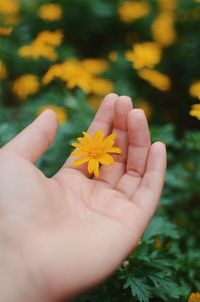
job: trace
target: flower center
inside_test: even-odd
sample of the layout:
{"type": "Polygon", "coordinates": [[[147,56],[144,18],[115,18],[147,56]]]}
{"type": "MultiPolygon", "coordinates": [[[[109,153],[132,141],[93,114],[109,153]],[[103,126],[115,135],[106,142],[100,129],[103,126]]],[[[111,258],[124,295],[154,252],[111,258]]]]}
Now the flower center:
{"type": "Polygon", "coordinates": [[[91,148],[91,149],[89,153],[90,153],[90,157],[94,159],[97,159],[102,156],[102,152],[103,152],[101,148],[93,146],[95,147],[91,148]]]}

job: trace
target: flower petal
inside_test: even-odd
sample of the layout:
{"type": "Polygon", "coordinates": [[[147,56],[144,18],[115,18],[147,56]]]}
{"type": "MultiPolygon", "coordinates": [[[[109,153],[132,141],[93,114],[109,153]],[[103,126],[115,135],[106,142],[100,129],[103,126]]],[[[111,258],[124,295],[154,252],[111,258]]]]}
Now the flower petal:
{"type": "Polygon", "coordinates": [[[72,152],[71,155],[72,156],[77,156],[84,155],[88,155],[88,152],[83,150],[76,150],[72,152]]]}
{"type": "Polygon", "coordinates": [[[83,132],[84,138],[85,140],[86,138],[86,140],[90,145],[92,143],[92,139],[90,135],[86,132],[83,132]]]}
{"type": "Polygon", "coordinates": [[[99,160],[100,163],[104,165],[111,165],[115,162],[114,161],[113,157],[109,154],[104,154],[99,160]]]}
{"type": "Polygon", "coordinates": [[[90,157],[88,156],[84,156],[86,157],[82,157],[74,161],[71,165],[72,167],[76,167],[85,163],[89,161],[90,159],[90,157]]]}
{"type": "Polygon", "coordinates": [[[114,133],[110,135],[103,141],[103,146],[104,150],[108,150],[107,149],[112,147],[114,145],[116,137],[116,134],[114,133]]]}
{"type": "Polygon", "coordinates": [[[80,137],[76,139],[78,140],[76,141],[79,141],[79,143],[85,146],[86,144],[87,146],[87,142],[84,138],[80,137]]]}
{"type": "Polygon", "coordinates": [[[94,175],[97,177],[99,177],[99,161],[97,160],[95,160],[94,171],[94,175]]]}
{"type": "Polygon", "coordinates": [[[92,174],[94,170],[95,163],[96,159],[89,159],[88,166],[88,170],[89,174],[92,174]]]}
{"type": "Polygon", "coordinates": [[[122,153],[121,149],[117,147],[111,147],[110,149],[106,150],[106,152],[120,154],[122,153]]]}
{"type": "Polygon", "coordinates": [[[103,134],[102,130],[98,130],[94,135],[94,137],[93,137],[95,141],[102,141],[104,137],[104,132],[103,134]]]}

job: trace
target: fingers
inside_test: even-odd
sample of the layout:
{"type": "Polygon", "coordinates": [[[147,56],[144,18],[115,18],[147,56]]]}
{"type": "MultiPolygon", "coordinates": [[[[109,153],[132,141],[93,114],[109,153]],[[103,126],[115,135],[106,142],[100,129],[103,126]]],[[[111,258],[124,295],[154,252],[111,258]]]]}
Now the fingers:
{"type": "Polygon", "coordinates": [[[156,142],[151,146],[149,154],[148,159],[146,170],[142,180],[138,189],[133,196],[132,200],[137,207],[141,210],[146,220],[146,225],[152,217],[157,207],[158,202],[160,197],[164,181],[165,176],[166,164],[166,149],[164,144],[160,142],[156,142]]]}
{"type": "Polygon", "coordinates": [[[2,150],[5,150],[16,153],[28,160],[34,163],[39,159],[42,154],[46,151],[53,141],[57,131],[58,125],[56,114],[51,110],[48,109],[41,114],[37,119],[3,147],[2,150]]]}
{"type": "Polygon", "coordinates": [[[133,106],[132,107],[132,102],[130,98],[126,96],[121,96],[116,100],[114,108],[114,127],[113,132],[117,134],[116,143],[115,145],[121,149],[122,153],[119,155],[114,155],[114,157],[115,163],[111,166],[102,166],[100,172],[100,177],[97,179],[103,181],[107,183],[111,186],[114,186],[122,175],[124,174],[126,165],[127,158],[128,144],[128,133],[127,120],[129,112],[132,110],[133,106]]]}
{"type": "MultiPolygon", "coordinates": [[[[111,132],[113,127],[114,113],[114,106],[116,101],[118,97],[118,95],[111,93],[105,97],[99,109],[96,114],[96,115],[87,132],[91,135],[93,135],[96,131],[101,130],[104,132],[105,136],[106,136],[111,132]]],[[[76,169],[83,172],[85,175],[89,176],[87,169],[87,164],[84,164],[80,166],[73,169],[76,169]]],[[[63,167],[66,168],[67,166],[67,168],[71,167],[71,163],[77,158],[75,157],[70,156],[66,162],[63,167]]]]}
{"type": "Polygon", "coordinates": [[[128,198],[131,198],[140,183],[142,177],[145,171],[146,164],[148,156],[149,149],[151,144],[148,124],[143,110],[139,109],[134,109],[129,113],[128,118],[128,155],[126,168],[126,172],[120,179],[115,188],[120,191],[126,194],[128,198]]]}

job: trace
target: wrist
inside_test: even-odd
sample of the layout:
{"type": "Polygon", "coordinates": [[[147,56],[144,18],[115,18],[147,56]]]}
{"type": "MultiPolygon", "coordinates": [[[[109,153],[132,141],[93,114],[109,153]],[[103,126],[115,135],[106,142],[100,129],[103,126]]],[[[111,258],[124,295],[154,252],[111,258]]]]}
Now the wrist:
{"type": "Polygon", "coordinates": [[[0,243],[0,301],[5,302],[28,302],[26,301],[33,302],[52,302],[48,298],[43,295],[41,287],[41,284],[37,284],[36,280],[33,273],[27,268],[24,260],[22,255],[18,254],[16,250],[13,250],[6,248],[0,243]]]}

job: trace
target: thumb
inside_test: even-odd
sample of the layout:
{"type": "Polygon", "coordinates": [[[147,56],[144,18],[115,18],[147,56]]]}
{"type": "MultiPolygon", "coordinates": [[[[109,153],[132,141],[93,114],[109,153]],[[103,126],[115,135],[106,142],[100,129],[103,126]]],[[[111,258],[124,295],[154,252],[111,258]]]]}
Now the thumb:
{"type": "Polygon", "coordinates": [[[13,152],[18,154],[24,158],[34,163],[34,162],[38,160],[42,154],[46,151],[53,141],[57,132],[58,124],[56,114],[51,110],[47,109],[34,121],[14,138],[3,147],[2,150],[7,151],[13,152]]]}

